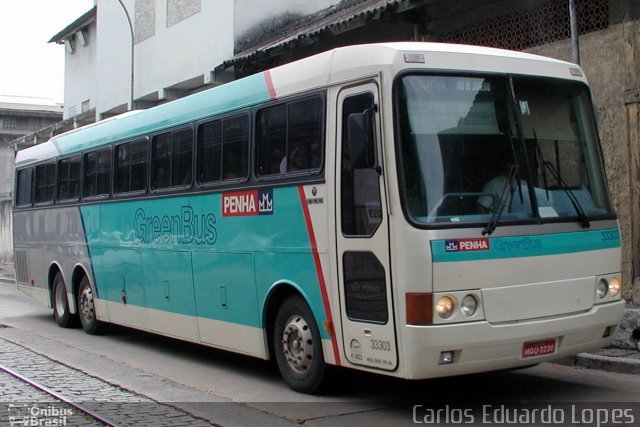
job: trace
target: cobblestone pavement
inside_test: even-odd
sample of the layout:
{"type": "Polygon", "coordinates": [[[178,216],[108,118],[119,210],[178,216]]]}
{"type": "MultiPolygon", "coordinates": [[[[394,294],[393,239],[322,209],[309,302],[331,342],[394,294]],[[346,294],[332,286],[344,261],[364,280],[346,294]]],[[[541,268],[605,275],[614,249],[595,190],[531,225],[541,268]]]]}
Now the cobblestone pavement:
{"type": "MultiPolygon", "coordinates": [[[[77,402],[121,426],[212,426],[208,422],[194,417],[169,405],[159,403],[141,395],[110,384],[80,371],[53,361],[46,357],[0,337],[0,364],[28,378],[32,381],[62,395],[73,402],[77,402]]],[[[37,425],[81,426],[101,425],[85,417],[76,409],[60,403],[49,395],[3,372],[0,372],[0,426],[33,425],[31,420],[36,420],[37,425]]]]}
{"type": "Polygon", "coordinates": [[[60,402],[51,396],[23,382],[4,372],[0,372],[0,402],[0,426],[22,426],[37,425],[100,426],[101,424],[92,420],[73,407],[60,402]]]}

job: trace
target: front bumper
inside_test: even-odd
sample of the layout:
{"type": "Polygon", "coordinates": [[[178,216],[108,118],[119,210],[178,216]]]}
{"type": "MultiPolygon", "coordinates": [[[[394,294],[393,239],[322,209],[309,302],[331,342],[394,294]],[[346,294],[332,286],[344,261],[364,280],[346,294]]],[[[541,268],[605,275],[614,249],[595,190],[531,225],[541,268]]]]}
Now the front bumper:
{"type": "Polygon", "coordinates": [[[473,373],[522,367],[571,356],[578,353],[609,345],[613,340],[624,311],[624,301],[618,301],[607,304],[596,305],[586,312],[555,317],[497,324],[491,324],[485,321],[472,323],[426,326],[405,325],[402,331],[402,350],[404,363],[396,374],[407,379],[421,379],[473,373]],[[523,343],[547,340],[557,340],[554,354],[523,358],[523,343]],[[441,352],[453,351],[453,364],[438,364],[441,352]],[[609,336],[603,337],[608,327],[609,336]]]}

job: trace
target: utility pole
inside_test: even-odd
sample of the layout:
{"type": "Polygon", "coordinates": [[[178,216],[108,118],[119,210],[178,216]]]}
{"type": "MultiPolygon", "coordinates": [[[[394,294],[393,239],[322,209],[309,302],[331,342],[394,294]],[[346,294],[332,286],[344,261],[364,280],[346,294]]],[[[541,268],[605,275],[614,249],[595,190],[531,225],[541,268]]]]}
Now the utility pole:
{"type": "Polygon", "coordinates": [[[122,0],[118,0],[126,16],[128,23],[130,31],[131,41],[131,65],[130,88],[130,110],[135,109],[134,104],[134,48],[135,42],[134,35],[134,31],[131,19],[129,14],[122,0]]]}
{"type": "Polygon", "coordinates": [[[576,0],[569,0],[570,26],[571,31],[572,53],[572,58],[573,62],[579,65],[580,63],[579,33],[578,26],[577,17],[576,0]]]}

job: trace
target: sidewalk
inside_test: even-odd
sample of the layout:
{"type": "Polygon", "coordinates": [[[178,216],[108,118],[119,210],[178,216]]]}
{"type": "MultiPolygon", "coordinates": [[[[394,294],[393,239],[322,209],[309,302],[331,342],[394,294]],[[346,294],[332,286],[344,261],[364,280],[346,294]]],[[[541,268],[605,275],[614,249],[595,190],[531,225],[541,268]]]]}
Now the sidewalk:
{"type": "Polygon", "coordinates": [[[619,328],[612,347],[602,349],[587,353],[581,353],[573,357],[561,360],[560,363],[567,365],[619,373],[628,374],[640,375],[640,306],[627,303],[624,316],[619,328]]]}
{"type": "MultiPolygon", "coordinates": [[[[612,347],[602,349],[587,353],[581,353],[575,356],[563,359],[557,362],[566,365],[626,374],[640,375],[640,336],[633,336],[633,331],[637,329],[640,334],[640,307],[628,303],[626,308],[624,317],[612,347]]],[[[0,264],[0,283],[15,284],[15,272],[12,264],[0,264]]]]}
{"type": "Polygon", "coordinates": [[[1,264],[0,262],[0,283],[6,283],[11,284],[15,283],[15,273],[13,264],[1,264]]]}

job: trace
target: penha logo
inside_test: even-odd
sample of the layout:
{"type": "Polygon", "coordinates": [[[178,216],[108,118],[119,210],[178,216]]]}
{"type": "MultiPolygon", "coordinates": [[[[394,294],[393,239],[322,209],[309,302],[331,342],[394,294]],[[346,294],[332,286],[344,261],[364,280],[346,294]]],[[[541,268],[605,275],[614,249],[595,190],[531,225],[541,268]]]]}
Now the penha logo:
{"type": "Polygon", "coordinates": [[[228,193],[223,194],[222,199],[223,217],[243,216],[269,215],[273,214],[273,189],[261,189],[259,190],[252,190],[240,192],[228,193]]]}
{"type": "Polygon", "coordinates": [[[490,249],[489,238],[473,238],[469,239],[445,240],[445,248],[446,252],[455,252],[478,251],[485,251],[490,249]]]}

